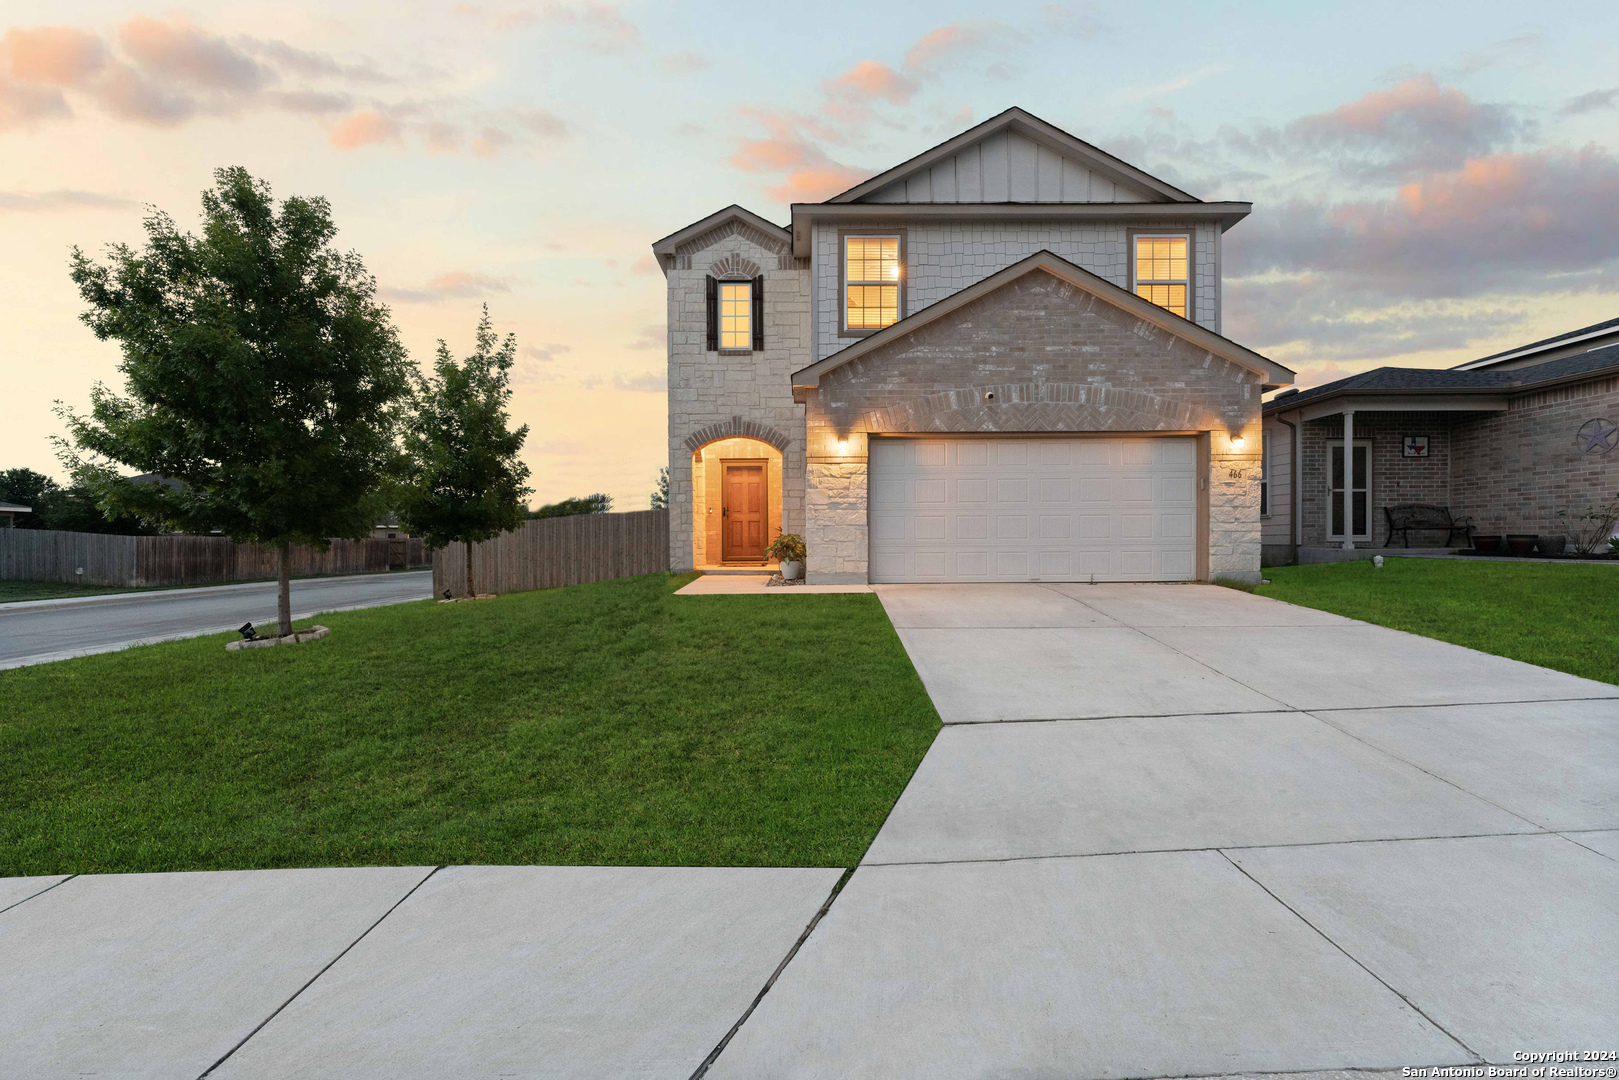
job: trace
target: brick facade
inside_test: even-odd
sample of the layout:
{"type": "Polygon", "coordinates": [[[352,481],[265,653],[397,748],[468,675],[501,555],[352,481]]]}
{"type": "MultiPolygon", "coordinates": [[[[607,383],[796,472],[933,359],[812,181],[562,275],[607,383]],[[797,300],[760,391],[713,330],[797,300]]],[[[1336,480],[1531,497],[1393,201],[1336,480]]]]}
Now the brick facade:
{"type": "MultiPolygon", "coordinates": [[[[1576,513],[1589,505],[1619,500],[1619,450],[1603,454],[1582,453],[1575,440],[1580,427],[1596,417],[1619,422],[1619,379],[1609,378],[1512,397],[1507,412],[1355,411],[1354,437],[1371,442],[1371,504],[1373,540],[1356,542],[1363,547],[1384,545],[1388,536],[1384,507],[1418,502],[1448,507],[1454,516],[1471,515],[1480,533],[1556,534],[1565,531],[1557,516],[1560,509],[1576,513]],[[1403,441],[1408,434],[1429,437],[1429,458],[1404,458],[1403,441]]],[[[1334,414],[1302,424],[1299,542],[1304,546],[1338,544],[1328,536],[1327,447],[1342,439],[1342,415],[1334,414]]],[[[1290,543],[1291,465],[1273,493],[1281,501],[1266,524],[1267,561],[1285,561],[1282,549],[1290,543]]],[[[1411,533],[1412,545],[1443,544],[1445,533],[1411,533]]],[[[1292,437],[1287,426],[1271,421],[1266,426],[1274,439],[1292,437]]]]}
{"type": "Polygon", "coordinates": [[[1556,515],[1560,509],[1578,513],[1588,506],[1619,500],[1619,449],[1603,454],[1582,453],[1575,440],[1580,427],[1595,417],[1619,423],[1619,378],[1609,378],[1527,394],[1512,399],[1507,413],[1458,421],[1454,429],[1453,500],[1473,516],[1481,532],[1555,534],[1566,531],[1556,515]]]}
{"type": "Polygon", "coordinates": [[[768,457],[769,446],[779,450],[780,467],[772,470],[772,531],[803,532],[805,463],[803,407],[792,402],[791,374],[810,363],[810,276],[807,266],[790,255],[787,239],[748,226],[728,223],[682,245],[666,272],[668,290],[670,530],[671,570],[690,570],[710,554],[706,493],[715,489],[694,473],[694,454],[716,440],[743,437],[769,444],[762,452],[738,455],[768,457]],[[764,276],[764,350],[734,353],[706,350],[706,278],[710,274],[741,280],[764,276]]]}
{"type": "Polygon", "coordinates": [[[1211,576],[1257,577],[1260,559],[1257,476],[1261,378],[1042,271],[1034,271],[823,376],[820,387],[809,394],[805,433],[809,465],[808,572],[812,581],[866,580],[866,432],[1211,432],[1209,551],[1211,576]],[[1241,433],[1247,440],[1243,451],[1233,448],[1229,438],[1241,433]]]}

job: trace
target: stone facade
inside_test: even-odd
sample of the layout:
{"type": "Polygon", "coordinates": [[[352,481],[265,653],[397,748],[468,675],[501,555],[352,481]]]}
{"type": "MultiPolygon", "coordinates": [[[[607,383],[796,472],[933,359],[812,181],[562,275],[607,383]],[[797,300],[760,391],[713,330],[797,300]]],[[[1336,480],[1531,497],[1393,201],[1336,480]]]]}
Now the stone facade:
{"type": "MultiPolygon", "coordinates": [[[[1159,231],[1186,232],[1193,236],[1193,321],[1217,333],[1220,329],[1220,231],[1215,225],[1165,221],[1137,224],[1098,222],[989,222],[969,223],[899,222],[878,220],[860,227],[859,232],[890,232],[905,235],[905,315],[912,314],[1044,249],[1123,288],[1129,289],[1129,233],[1159,231]]],[[[817,224],[813,232],[815,279],[815,359],[822,359],[858,340],[839,335],[841,277],[839,235],[849,229],[817,224]]]]}
{"type": "Polygon", "coordinates": [[[750,438],[779,450],[780,468],[772,471],[772,531],[803,532],[805,463],[803,407],[792,402],[791,374],[810,363],[810,276],[806,264],[792,257],[786,233],[773,234],[732,220],[682,245],[665,268],[668,296],[670,536],[672,570],[690,570],[709,554],[706,526],[696,525],[704,477],[693,475],[696,456],[706,445],[722,439],[750,438]],[[741,352],[708,351],[706,345],[706,276],[739,280],[764,276],[764,350],[741,352]]]}
{"type": "Polygon", "coordinates": [[[1209,432],[1209,575],[1257,579],[1260,560],[1257,469],[1259,453],[1261,377],[1038,269],[906,335],[823,375],[819,389],[809,392],[805,434],[809,465],[808,573],[812,581],[866,580],[867,432],[1209,432]],[[1233,448],[1231,438],[1245,435],[1244,449],[1233,448]]]}
{"type": "MultiPolygon", "coordinates": [[[[1619,449],[1605,454],[1585,454],[1577,445],[1576,432],[1592,418],[1619,421],[1619,379],[1609,378],[1512,397],[1507,412],[1355,411],[1354,437],[1371,443],[1371,540],[1357,541],[1357,547],[1382,546],[1388,537],[1384,507],[1412,503],[1446,506],[1455,516],[1471,515],[1480,533],[1554,534],[1564,531],[1557,515],[1561,509],[1576,513],[1588,505],[1619,500],[1619,449]],[[1401,449],[1406,435],[1426,435],[1430,441],[1428,458],[1405,458],[1401,449]]],[[[1342,415],[1334,414],[1302,424],[1299,542],[1306,547],[1340,543],[1328,537],[1327,449],[1332,442],[1342,442],[1342,415]]],[[[1290,544],[1291,466],[1278,466],[1273,442],[1273,473],[1281,471],[1273,514],[1266,524],[1267,561],[1286,561],[1284,548],[1290,544]]],[[[1445,534],[1412,532],[1412,545],[1438,545],[1446,540],[1445,534]]],[[[1269,420],[1266,425],[1273,438],[1292,438],[1287,426],[1269,420]]]]}

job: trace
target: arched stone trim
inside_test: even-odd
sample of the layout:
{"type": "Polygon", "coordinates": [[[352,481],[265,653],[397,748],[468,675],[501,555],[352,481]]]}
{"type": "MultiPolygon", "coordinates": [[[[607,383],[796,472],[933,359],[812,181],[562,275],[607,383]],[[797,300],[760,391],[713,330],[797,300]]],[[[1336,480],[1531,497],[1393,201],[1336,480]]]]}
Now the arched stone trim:
{"type": "Polygon", "coordinates": [[[876,433],[936,431],[1026,432],[1031,431],[1187,431],[1224,427],[1218,416],[1199,406],[1138,389],[1122,388],[1105,383],[1040,383],[982,385],[932,394],[869,412],[862,418],[865,430],[876,433]]]}
{"type": "Polygon", "coordinates": [[[711,266],[709,273],[716,278],[737,278],[751,280],[761,275],[762,272],[758,264],[736,253],[732,253],[716,260],[711,266]]]}
{"type": "Polygon", "coordinates": [[[734,416],[728,420],[711,424],[688,435],[684,441],[687,451],[695,452],[709,443],[729,438],[747,438],[767,443],[779,451],[785,452],[789,444],[788,436],[765,424],[746,420],[739,416],[734,416]]]}
{"type": "Polygon", "coordinates": [[[677,255],[690,256],[727,238],[738,235],[764,249],[779,254],[789,253],[790,247],[785,237],[772,236],[751,225],[733,218],[698,236],[679,245],[676,250],[677,255]]]}

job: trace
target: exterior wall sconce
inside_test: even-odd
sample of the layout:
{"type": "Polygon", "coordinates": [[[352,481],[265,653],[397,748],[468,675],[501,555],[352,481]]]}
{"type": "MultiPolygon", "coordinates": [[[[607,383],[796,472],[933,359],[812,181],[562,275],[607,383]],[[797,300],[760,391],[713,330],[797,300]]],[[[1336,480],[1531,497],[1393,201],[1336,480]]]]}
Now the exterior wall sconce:
{"type": "Polygon", "coordinates": [[[846,438],[838,440],[837,446],[840,455],[847,455],[849,450],[848,440],[846,438]]]}
{"type": "Polygon", "coordinates": [[[1239,450],[1243,448],[1245,440],[1243,436],[1239,434],[1232,437],[1230,441],[1233,448],[1239,450]]]}

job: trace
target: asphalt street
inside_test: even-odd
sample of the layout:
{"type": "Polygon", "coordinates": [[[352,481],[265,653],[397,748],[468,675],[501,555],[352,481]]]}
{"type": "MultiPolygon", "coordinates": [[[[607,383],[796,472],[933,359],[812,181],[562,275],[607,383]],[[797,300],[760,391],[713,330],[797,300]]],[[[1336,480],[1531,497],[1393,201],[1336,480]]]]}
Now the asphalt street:
{"type": "MultiPolygon", "coordinates": [[[[159,641],[174,640],[236,629],[245,622],[273,628],[276,616],[276,582],[259,582],[221,586],[0,604],[0,670],[159,641]]],[[[290,586],[295,620],[331,611],[350,610],[425,599],[431,595],[431,571],[419,571],[296,580],[290,586]]]]}

